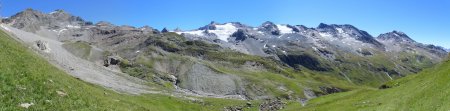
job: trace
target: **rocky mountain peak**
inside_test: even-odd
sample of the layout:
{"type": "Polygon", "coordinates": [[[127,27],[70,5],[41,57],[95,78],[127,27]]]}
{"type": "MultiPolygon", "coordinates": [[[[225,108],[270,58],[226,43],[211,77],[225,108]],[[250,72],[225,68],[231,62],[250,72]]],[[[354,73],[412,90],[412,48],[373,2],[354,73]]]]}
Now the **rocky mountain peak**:
{"type": "Polygon", "coordinates": [[[353,26],[348,24],[340,25],[334,24],[330,24],[320,23],[316,30],[323,33],[327,33],[332,35],[333,37],[342,38],[353,38],[357,40],[365,43],[369,43],[374,45],[379,48],[383,48],[383,44],[379,42],[371,35],[367,32],[363,30],[361,30],[353,26]]]}
{"type": "Polygon", "coordinates": [[[33,9],[29,8],[12,16],[11,19],[17,19],[21,18],[36,19],[43,18],[47,15],[43,13],[33,9]]]}
{"type": "Polygon", "coordinates": [[[160,32],[156,29],[154,29],[154,28],[147,25],[144,26],[139,28],[139,30],[143,31],[145,33],[150,33],[148,32],[155,34],[159,33],[160,32]]]}
{"type": "Polygon", "coordinates": [[[54,11],[49,13],[50,16],[55,19],[63,22],[67,22],[72,23],[81,22],[81,23],[85,21],[80,17],[71,15],[71,14],[64,11],[65,10],[58,9],[54,11]]]}
{"type": "Polygon", "coordinates": [[[111,23],[106,21],[100,21],[95,24],[97,26],[115,26],[111,23]]]}
{"type": "Polygon", "coordinates": [[[277,25],[272,22],[268,21],[265,22],[260,26],[258,30],[261,31],[269,33],[273,35],[280,35],[280,32],[277,26],[277,25]]]}
{"type": "Polygon", "coordinates": [[[184,31],[180,28],[178,26],[175,30],[174,28],[174,32],[180,32],[184,31]]]}
{"type": "Polygon", "coordinates": [[[216,30],[216,25],[221,24],[214,21],[211,21],[209,24],[204,26],[205,27],[201,27],[197,30],[216,30]]]}
{"type": "Polygon", "coordinates": [[[353,26],[348,24],[341,25],[333,24],[329,24],[329,25],[324,23],[320,23],[318,27],[316,29],[322,32],[326,32],[339,33],[346,33],[359,32],[360,30],[353,26]]]}
{"type": "Polygon", "coordinates": [[[34,13],[38,13],[43,14],[39,11],[35,10],[31,8],[28,8],[26,9],[23,11],[18,13],[20,14],[21,13],[28,13],[26,14],[34,13]]]}
{"type": "Polygon", "coordinates": [[[403,32],[394,30],[394,31],[382,34],[380,34],[377,38],[377,39],[382,40],[391,40],[395,42],[415,42],[414,40],[409,37],[409,36],[404,33],[403,32]]]}
{"type": "Polygon", "coordinates": [[[334,28],[332,26],[324,23],[320,23],[317,27],[317,29],[323,29],[334,28]]]}
{"type": "Polygon", "coordinates": [[[85,25],[89,25],[87,24],[91,22],[86,22],[82,19],[80,17],[74,16],[61,10],[57,10],[48,14],[47,14],[30,8],[25,10],[14,15],[7,19],[5,19],[1,22],[12,25],[14,27],[25,30],[26,31],[33,32],[37,31],[41,29],[41,26],[46,26],[52,29],[56,29],[60,28],[69,27],[73,28],[78,27],[85,25]]]}
{"type": "Polygon", "coordinates": [[[166,28],[164,28],[160,31],[163,33],[166,33],[170,31],[166,28]]]}
{"type": "Polygon", "coordinates": [[[55,14],[69,14],[65,12],[65,11],[61,9],[58,9],[54,10],[55,11],[48,13],[52,15],[55,14]]]}
{"type": "Polygon", "coordinates": [[[276,27],[276,26],[273,22],[269,21],[265,21],[267,22],[262,23],[261,27],[276,27]]]}

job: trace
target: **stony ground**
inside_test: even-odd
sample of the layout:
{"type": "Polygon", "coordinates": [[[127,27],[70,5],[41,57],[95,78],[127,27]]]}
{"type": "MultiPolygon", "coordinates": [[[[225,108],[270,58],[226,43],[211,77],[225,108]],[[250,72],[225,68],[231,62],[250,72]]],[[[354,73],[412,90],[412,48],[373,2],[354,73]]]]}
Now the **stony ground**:
{"type": "Polygon", "coordinates": [[[49,62],[64,70],[69,74],[73,76],[82,80],[108,88],[119,92],[123,92],[132,94],[149,93],[156,93],[155,91],[151,91],[151,88],[147,87],[142,80],[128,76],[129,75],[123,73],[111,70],[75,56],[62,47],[63,43],[53,39],[47,38],[31,33],[20,30],[6,25],[2,25],[2,28],[12,34],[19,40],[23,42],[28,45],[34,49],[41,55],[48,59],[49,62]],[[36,43],[38,41],[44,42],[46,46],[46,50],[41,50],[36,43]]]}

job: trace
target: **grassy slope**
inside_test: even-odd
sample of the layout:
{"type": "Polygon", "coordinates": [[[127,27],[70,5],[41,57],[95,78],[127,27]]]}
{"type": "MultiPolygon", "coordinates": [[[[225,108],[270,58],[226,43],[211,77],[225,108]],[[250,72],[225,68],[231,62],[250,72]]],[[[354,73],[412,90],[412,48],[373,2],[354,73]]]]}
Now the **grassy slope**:
{"type": "Polygon", "coordinates": [[[289,105],[287,110],[300,110],[298,109],[307,110],[337,110],[341,111],[350,110],[368,110],[397,111],[401,110],[436,111],[446,111],[450,110],[450,84],[449,80],[450,76],[450,60],[445,62],[425,70],[416,75],[413,75],[393,81],[386,83],[389,86],[394,87],[388,89],[362,90],[358,90],[342,93],[325,96],[311,100],[305,108],[294,104],[289,105]]]}
{"type": "Polygon", "coordinates": [[[35,110],[144,110],[163,111],[168,110],[172,111],[181,110],[220,110],[225,106],[239,104],[245,104],[246,101],[242,101],[218,99],[204,99],[204,102],[196,103],[189,100],[182,99],[161,95],[139,95],[141,96],[121,94],[78,80],[68,75],[64,72],[52,66],[49,63],[6,35],[3,31],[0,31],[0,110],[17,110],[24,109],[18,105],[24,103],[35,103],[28,109],[35,110]],[[61,91],[67,93],[67,96],[59,96],[55,91],[61,91]]]}

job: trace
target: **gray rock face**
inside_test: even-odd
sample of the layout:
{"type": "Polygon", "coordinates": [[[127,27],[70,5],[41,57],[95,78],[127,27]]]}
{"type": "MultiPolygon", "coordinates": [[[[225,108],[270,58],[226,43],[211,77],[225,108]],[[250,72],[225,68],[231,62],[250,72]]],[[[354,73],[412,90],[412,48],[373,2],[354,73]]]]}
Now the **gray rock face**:
{"type": "MultiPolygon", "coordinates": [[[[345,25],[327,24],[321,23],[317,28],[309,28],[302,25],[278,25],[271,22],[266,22],[258,27],[253,27],[240,24],[240,25],[233,22],[233,28],[237,29],[235,32],[231,33],[228,41],[217,41],[217,39],[211,36],[203,35],[199,35],[192,32],[207,31],[206,28],[199,28],[199,30],[176,32],[182,34],[189,39],[210,41],[210,43],[220,44],[223,47],[238,51],[243,53],[267,57],[273,57],[289,65],[294,68],[301,66],[314,70],[323,71],[328,71],[330,70],[329,66],[333,64],[339,64],[347,61],[341,59],[348,54],[355,56],[359,56],[365,58],[386,54],[390,55],[394,55],[403,50],[415,50],[435,63],[440,61],[443,56],[445,51],[441,50],[437,47],[422,45],[414,45],[408,49],[403,48],[408,47],[412,45],[391,45],[396,43],[388,41],[397,37],[387,37],[392,35],[405,36],[406,40],[413,41],[403,33],[397,31],[387,34],[383,34],[376,38],[366,32],[351,25],[345,25]],[[395,50],[398,52],[391,52],[395,50]],[[311,53],[304,53],[306,52],[313,52],[311,53]]],[[[208,24],[208,27],[215,27],[222,24],[217,23],[208,24]]],[[[408,53],[412,55],[417,54],[412,52],[408,53]]],[[[394,60],[399,58],[391,58],[394,60]]],[[[370,71],[372,69],[366,69],[370,71]]],[[[400,63],[392,63],[396,64],[400,63]]]]}
{"type": "Polygon", "coordinates": [[[397,42],[403,42],[416,43],[416,41],[412,40],[409,36],[402,32],[396,31],[394,29],[394,31],[383,34],[380,34],[377,38],[377,39],[386,41],[387,40],[391,40],[397,42]]]}
{"type": "Polygon", "coordinates": [[[120,63],[122,58],[121,58],[117,56],[108,56],[104,61],[104,65],[105,67],[109,67],[111,65],[119,65],[119,63],[120,63]]]}
{"type": "Polygon", "coordinates": [[[335,87],[325,87],[324,86],[320,87],[321,90],[327,94],[331,94],[336,93],[343,92],[343,90],[335,87]]]}
{"type": "Polygon", "coordinates": [[[245,30],[241,29],[238,29],[238,31],[233,33],[231,36],[231,37],[235,37],[236,39],[234,40],[239,41],[243,41],[251,36],[247,34],[245,30]]]}
{"type": "Polygon", "coordinates": [[[386,45],[386,51],[390,52],[394,52],[396,53],[408,51],[409,52],[420,53],[427,57],[428,58],[430,58],[434,60],[439,60],[439,61],[446,57],[447,53],[445,49],[443,47],[432,45],[428,45],[416,42],[407,35],[405,33],[398,31],[387,32],[389,33],[380,34],[376,39],[386,45]]]}
{"type": "Polygon", "coordinates": [[[205,66],[200,64],[194,64],[190,69],[185,75],[180,75],[178,78],[180,82],[178,83],[181,88],[187,89],[193,91],[197,93],[206,93],[222,95],[239,95],[243,93],[243,88],[240,87],[239,78],[233,76],[220,73],[216,72],[205,66]]]}
{"type": "Polygon", "coordinates": [[[280,31],[276,25],[274,23],[267,21],[268,22],[264,22],[260,27],[258,30],[260,31],[267,32],[273,35],[280,35],[280,31]]]}
{"type": "Polygon", "coordinates": [[[55,10],[57,11],[50,13],[52,14],[45,14],[41,12],[32,9],[28,9],[15,15],[3,21],[8,24],[12,24],[12,26],[23,30],[31,32],[35,32],[41,29],[41,26],[47,26],[47,28],[51,29],[55,29],[63,27],[75,27],[87,24],[84,20],[79,17],[73,16],[61,10],[55,10]]]}
{"type": "Polygon", "coordinates": [[[310,89],[306,88],[303,90],[303,91],[306,98],[308,99],[312,99],[317,97],[318,96],[314,93],[315,92],[310,89]]]}
{"type": "Polygon", "coordinates": [[[365,31],[357,29],[357,28],[351,25],[345,24],[347,25],[339,25],[333,24],[329,25],[322,23],[316,28],[319,32],[325,32],[330,33],[334,36],[332,37],[337,37],[342,38],[349,37],[356,38],[354,39],[364,42],[362,43],[367,43],[372,44],[379,48],[381,48],[385,47],[372,36],[365,31]]]}
{"type": "Polygon", "coordinates": [[[283,109],[286,104],[287,103],[285,103],[278,99],[270,100],[271,99],[264,101],[261,105],[260,103],[260,108],[259,106],[260,111],[275,111],[283,109]]]}

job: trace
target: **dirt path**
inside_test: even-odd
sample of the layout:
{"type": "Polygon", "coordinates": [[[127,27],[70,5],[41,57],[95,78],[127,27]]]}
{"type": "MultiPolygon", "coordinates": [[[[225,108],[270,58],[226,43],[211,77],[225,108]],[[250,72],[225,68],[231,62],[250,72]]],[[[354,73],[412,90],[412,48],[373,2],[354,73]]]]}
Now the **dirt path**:
{"type": "Polygon", "coordinates": [[[69,74],[84,81],[102,86],[116,91],[121,92],[133,94],[150,93],[158,93],[150,90],[152,89],[145,85],[144,86],[145,82],[139,79],[126,75],[126,74],[110,70],[101,66],[99,66],[91,62],[77,57],[72,54],[62,47],[63,43],[58,41],[47,38],[31,33],[27,32],[2,24],[2,29],[11,33],[18,39],[22,42],[30,46],[37,47],[35,41],[41,40],[42,41],[48,42],[48,48],[51,50],[45,51],[39,51],[38,53],[46,58],[51,63],[60,68],[64,70],[69,74]]]}

